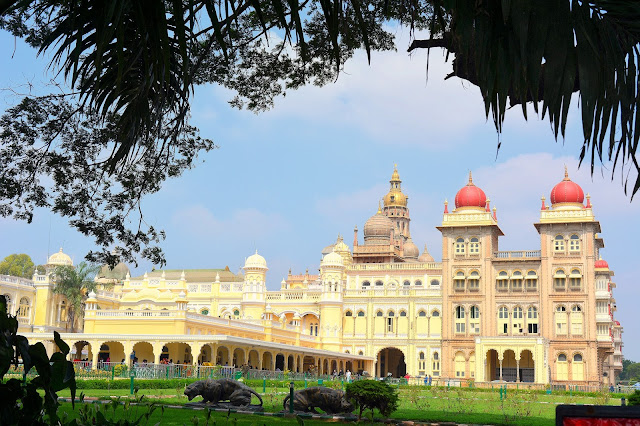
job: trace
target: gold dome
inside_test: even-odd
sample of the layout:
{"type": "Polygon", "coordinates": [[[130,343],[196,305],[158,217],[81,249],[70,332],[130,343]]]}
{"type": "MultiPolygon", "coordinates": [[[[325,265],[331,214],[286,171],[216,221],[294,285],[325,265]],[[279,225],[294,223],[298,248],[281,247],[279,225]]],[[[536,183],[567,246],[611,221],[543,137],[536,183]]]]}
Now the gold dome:
{"type": "Polygon", "coordinates": [[[397,164],[394,168],[394,171],[391,178],[391,181],[397,181],[401,182],[398,171],[397,170],[397,164]]]}
{"type": "Polygon", "coordinates": [[[407,196],[401,192],[397,191],[391,191],[385,195],[383,200],[385,207],[395,206],[406,207],[407,205],[407,196]]]}

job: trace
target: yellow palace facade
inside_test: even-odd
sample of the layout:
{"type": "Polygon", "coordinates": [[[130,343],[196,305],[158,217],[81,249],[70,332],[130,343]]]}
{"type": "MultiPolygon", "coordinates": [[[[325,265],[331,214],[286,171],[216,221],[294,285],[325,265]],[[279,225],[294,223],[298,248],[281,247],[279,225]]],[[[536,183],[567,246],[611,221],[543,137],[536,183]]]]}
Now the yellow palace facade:
{"type": "Polygon", "coordinates": [[[67,324],[65,299],[53,293],[49,272],[57,265],[73,263],[62,250],[48,258],[47,273],[26,280],[0,275],[0,293],[5,294],[21,325],[20,331],[32,341],[42,341],[54,351],[51,333],[57,329],[73,347],[71,357],[91,361],[127,362],[133,357],[148,363],[210,363],[216,365],[238,366],[246,364],[259,369],[303,372],[312,369],[325,374],[337,371],[367,372],[376,376],[428,376],[458,382],[517,382],[547,384],[610,385],[622,368],[622,326],[614,319],[615,307],[613,273],[599,253],[604,246],[589,196],[567,176],[552,189],[548,207],[543,196],[539,221],[534,224],[541,238],[537,250],[499,251],[499,239],[503,236],[496,214],[484,192],[471,181],[456,194],[454,207],[445,202],[442,222],[437,228],[442,232],[442,262],[436,262],[424,247],[422,254],[411,238],[408,198],[403,192],[398,172],[394,169],[389,190],[377,212],[364,223],[362,240],[356,227],[351,248],[341,238],[323,250],[318,274],[289,274],[277,291],[267,290],[267,261],[257,253],[246,258],[242,273],[234,274],[229,269],[159,270],[132,278],[125,264],[103,269],[97,278],[102,290],[88,294],[82,331],[71,333],[67,324]]]}

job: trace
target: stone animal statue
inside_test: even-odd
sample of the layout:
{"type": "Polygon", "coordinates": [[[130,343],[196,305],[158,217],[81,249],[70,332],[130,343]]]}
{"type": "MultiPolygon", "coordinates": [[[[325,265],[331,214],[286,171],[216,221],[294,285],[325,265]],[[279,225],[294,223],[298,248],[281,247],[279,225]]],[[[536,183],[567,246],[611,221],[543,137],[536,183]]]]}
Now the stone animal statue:
{"type": "Polygon", "coordinates": [[[262,407],[263,401],[259,394],[241,382],[229,379],[220,379],[218,380],[208,379],[189,384],[184,390],[184,394],[188,397],[189,401],[198,396],[203,396],[203,403],[211,403],[215,404],[222,401],[228,401],[234,406],[248,406],[251,402],[252,394],[257,396],[262,407]]]}
{"type": "MultiPolygon", "coordinates": [[[[317,413],[316,408],[318,408],[329,414],[346,413],[351,413],[355,407],[344,398],[344,392],[339,390],[332,389],[324,387],[311,387],[302,390],[294,391],[293,406],[295,411],[310,412],[317,413]]],[[[291,396],[287,396],[282,403],[285,411],[289,411],[289,406],[288,402],[291,396]]]]}

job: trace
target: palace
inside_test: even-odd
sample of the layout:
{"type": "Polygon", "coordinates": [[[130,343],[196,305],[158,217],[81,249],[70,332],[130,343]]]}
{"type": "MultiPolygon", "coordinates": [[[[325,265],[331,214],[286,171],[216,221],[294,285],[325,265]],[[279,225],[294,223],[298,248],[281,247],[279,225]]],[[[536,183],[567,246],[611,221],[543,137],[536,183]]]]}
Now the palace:
{"type": "Polygon", "coordinates": [[[323,249],[318,274],[291,274],[281,282],[279,291],[267,291],[267,261],[257,253],[247,257],[241,274],[226,269],[158,270],[133,278],[122,262],[113,269],[104,267],[96,279],[101,290],[89,293],[79,331],[71,333],[65,298],[53,293],[52,270],[59,265],[72,265],[71,258],[60,250],[49,258],[44,272],[28,280],[0,275],[0,293],[6,295],[20,322],[20,331],[32,341],[42,341],[53,352],[52,332],[57,329],[72,347],[72,356],[94,362],[128,360],[134,352],[137,358],[157,363],[165,359],[188,363],[208,362],[219,365],[250,365],[259,369],[305,371],[312,367],[325,374],[337,370],[366,371],[377,376],[429,376],[457,381],[491,382],[496,381],[548,384],[610,385],[622,368],[622,326],[614,319],[613,272],[599,254],[604,245],[589,196],[566,175],[550,192],[550,207],[543,196],[539,219],[534,225],[541,239],[537,250],[499,251],[499,240],[503,235],[487,195],[470,179],[456,194],[452,211],[445,200],[442,223],[437,228],[442,234],[442,262],[436,262],[424,247],[422,254],[411,238],[408,202],[397,169],[392,174],[389,191],[375,214],[364,223],[362,241],[355,228],[352,249],[339,236],[335,243],[323,249]]]}

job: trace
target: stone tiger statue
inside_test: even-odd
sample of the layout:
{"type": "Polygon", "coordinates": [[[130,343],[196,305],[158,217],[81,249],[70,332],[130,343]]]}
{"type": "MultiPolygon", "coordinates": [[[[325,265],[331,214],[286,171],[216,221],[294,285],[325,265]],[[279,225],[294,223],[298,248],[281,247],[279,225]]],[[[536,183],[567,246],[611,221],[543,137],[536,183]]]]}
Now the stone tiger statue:
{"type": "MultiPolygon", "coordinates": [[[[344,392],[339,390],[332,389],[324,387],[311,387],[306,389],[295,391],[293,398],[293,406],[295,411],[310,412],[317,414],[316,407],[329,414],[346,413],[351,413],[355,407],[344,398],[344,392]]],[[[283,407],[285,411],[289,410],[289,403],[290,395],[283,400],[283,407]]]]}
{"type": "Polygon", "coordinates": [[[255,395],[260,401],[260,406],[264,405],[260,395],[251,388],[240,382],[226,378],[217,380],[209,379],[195,382],[190,384],[185,388],[184,393],[190,401],[197,396],[203,396],[203,403],[216,403],[228,400],[233,406],[248,406],[251,402],[252,395],[255,395]]]}

